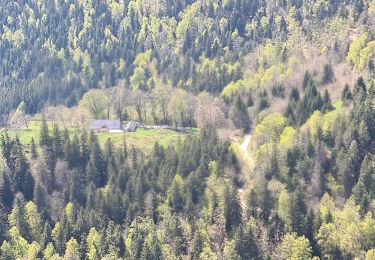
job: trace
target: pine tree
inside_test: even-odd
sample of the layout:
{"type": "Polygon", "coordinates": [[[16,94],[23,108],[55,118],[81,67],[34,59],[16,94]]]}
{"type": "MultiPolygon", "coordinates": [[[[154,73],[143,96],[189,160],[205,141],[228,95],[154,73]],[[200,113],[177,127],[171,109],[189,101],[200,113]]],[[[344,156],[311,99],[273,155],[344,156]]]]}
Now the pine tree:
{"type": "Polygon", "coordinates": [[[53,126],[53,131],[51,140],[52,144],[52,150],[56,159],[61,159],[63,156],[63,148],[61,134],[59,127],[57,123],[56,122],[53,126]]]}
{"type": "Polygon", "coordinates": [[[32,136],[30,147],[31,157],[32,159],[36,159],[38,156],[38,155],[35,142],[33,137],[32,136]]]}
{"type": "Polygon", "coordinates": [[[242,224],[240,224],[236,235],[235,237],[236,245],[236,249],[242,260],[243,259],[257,259],[259,256],[259,251],[255,241],[253,233],[251,229],[249,228],[244,228],[242,224]]]}
{"type": "Polygon", "coordinates": [[[324,93],[323,102],[324,103],[322,109],[323,112],[327,112],[333,109],[333,108],[329,94],[327,88],[324,93]]]}
{"type": "Polygon", "coordinates": [[[34,188],[34,201],[39,211],[41,211],[47,207],[47,198],[48,194],[46,189],[42,183],[37,182],[34,188]]]}
{"type": "Polygon", "coordinates": [[[82,165],[83,162],[81,160],[82,156],[80,152],[80,146],[79,141],[77,135],[74,135],[73,139],[71,143],[69,152],[70,154],[70,163],[71,167],[80,167],[78,166],[84,167],[85,164],[82,165]]]}
{"type": "Polygon", "coordinates": [[[350,102],[352,99],[352,93],[350,88],[348,84],[345,84],[345,86],[342,92],[341,99],[342,101],[346,102],[350,102]]]}
{"type": "Polygon", "coordinates": [[[321,81],[322,84],[324,85],[335,82],[334,81],[334,73],[331,65],[330,64],[326,64],[325,66],[324,64],[323,75],[321,81]]]}
{"type": "Polygon", "coordinates": [[[89,180],[94,182],[97,186],[98,187],[102,187],[106,184],[107,180],[106,166],[103,157],[101,148],[95,135],[92,133],[90,136],[90,158],[86,168],[86,173],[89,177],[90,176],[89,180]]]}
{"type": "Polygon", "coordinates": [[[49,131],[48,127],[47,122],[44,116],[43,117],[41,123],[40,129],[39,132],[39,145],[42,146],[50,147],[51,145],[51,138],[49,135],[49,131]]]}
{"type": "Polygon", "coordinates": [[[230,116],[234,124],[237,128],[242,128],[246,133],[250,128],[250,118],[247,110],[247,106],[243,103],[241,96],[237,96],[235,100],[235,102],[231,109],[230,114],[230,116]]]}
{"type": "Polygon", "coordinates": [[[249,94],[247,100],[247,107],[251,107],[254,106],[254,101],[251,94],[249,94]]]}
{"type": "Polygon", "coordinates": [[[90,150],[88,146],[87,133],[84,131],[82,131],[80,138],[80,149],[81,155],[80,160],[81,158],[81,163],[82,167],[85,167],[90,157],[90,150]]]}
{"type": "Polygon", "coordinates": [[[97,187],[101,187],[101,175],[98,171],[96,167],[95,159],[95,156],[91,156],[91,157],[87,165],[86,170],[87,179],[88,183],[93,182],[97,187]]]}
{"type": "Polygon", "coordinates": [[[54,246],[56,250],[59,254],[62,254],[65,250],[66,239],[66,235],[64,230],[60,222],[57,222],[51,232],[52,239],[54,243],[54,246]]]}
{"type": "Polygon", "coordinates": [[[306,87],[307,87],[312,79],[310,73],[307,71],[306,70],[304,76],[303,80],[303,84],[302,85],[304,90],[306,87]]]}
{"type": "Polygon", "coordinates": [[[258,201],[256,191],[255,193],[255,189],[251,189],[250,194],[249,192],[248,203],[247,209],[248,207],[248,217],[253,217],[253,218],[257,217],[257,212],[258,208],[257,201],[258,201]]]}
{"type": "Polygon", "coordinates": [[[65,254],[64,255],[64,259],[77,260],[81,259],[80,258],[79,244],[75,238],[71,238],[66,244],[65,254]]]}
{"type": "Polygon", "coordinates": [[[375,67],[374,60],[372,59],[370,59],[368,63],[369,74],[371,78],[371,75],[372,77],[375,70],[375,67]]]}
{"type": "Polygon", "coordinates": [[[7,175],[3,172],[0,171],[0,207],[4,206],[7,210],[8,209],[12,206],[13,200],[13,195],[11,191],[10,182],[7,175]]]}
{"type": "Polygon", "coordinates": [[[260,184],[259,182],[259,187],[257,187],[257,196],[258,200],[257,204],[261,210],[259,215],[262,220],[266,223],[268,223],[271,212],[272,206],[272,198],[270,194],[270,192],[267,187],[267,183],[264,179],[260,184]]]}
{"type": "Polygon", "coordinates": [[[242,214],[242,210],[240,202],[237,196],[236,190],[234,188],[226,186],[224,192],[224,211],[225,223],[225,227],[227,234],[230,234],[241,222],[242,214]]]}

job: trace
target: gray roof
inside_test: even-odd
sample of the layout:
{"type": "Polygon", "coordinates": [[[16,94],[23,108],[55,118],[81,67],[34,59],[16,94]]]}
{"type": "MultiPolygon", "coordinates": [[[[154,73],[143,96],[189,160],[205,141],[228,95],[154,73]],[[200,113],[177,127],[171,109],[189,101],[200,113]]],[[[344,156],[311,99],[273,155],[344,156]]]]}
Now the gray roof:
{"type": "Polygon", "coordinates": [[[120,120],[93,120],[91,124],[91,130],[93,130],[97,129],[106,128],[110,130],[117,130],[122,129],[120,120]]]}
{"type": "Polygon", "coordinates": [[[138,123],[133,121],[128,122],[125,126],[125,130],[128,131],[135,131],[138,126],[138,123]]]}

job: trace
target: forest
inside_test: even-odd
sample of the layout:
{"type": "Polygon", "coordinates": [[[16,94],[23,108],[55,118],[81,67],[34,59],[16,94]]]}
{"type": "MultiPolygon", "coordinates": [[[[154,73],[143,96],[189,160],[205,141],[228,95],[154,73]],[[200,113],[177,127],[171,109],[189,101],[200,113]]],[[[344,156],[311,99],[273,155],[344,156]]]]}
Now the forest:
{"type": "Polygon", "coordinates": [[[211,0],[75,0],[53,1],[29,0],[2,0],[0,4],[0,190],[0,259],[219,259],[283,259],[287,260],[348,259],[375,260],[375,0],[211,0]],[[156,135],[147,145],[134,138],[135,134],[102,136],[91,131],[88,122],[93,119],[115,119],[121,122],[138,121],[143,127],[141,134],[156,135]],[[174,139],[158,139],[157,130],[148,133],[146,127],[167,127],[174,139]]]}

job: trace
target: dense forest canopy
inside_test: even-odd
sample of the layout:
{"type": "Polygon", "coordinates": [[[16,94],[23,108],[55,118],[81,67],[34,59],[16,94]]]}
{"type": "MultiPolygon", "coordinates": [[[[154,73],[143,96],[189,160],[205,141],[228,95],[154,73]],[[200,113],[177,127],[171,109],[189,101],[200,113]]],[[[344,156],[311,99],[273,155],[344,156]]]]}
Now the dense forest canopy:
{"type": "Polygon", "coordinates": [[[335,259],[375,260],[375,0],[212,0],[135,0],[72,0],[52,1],[30,0],[2,0],[0,6],[0,124],[0,170],[0,259],[335,259]],[[89,131],[87,122],[93,119],[137,120],[145,128],[137,135],[153,135],[164,126],[178,138],[165,142],[155,136],[149,150],[139,140],[130,142],[137,133],[102,135],[89,131]]]}
{"type": "Polygon", "coordinates": [[[316,53],[328,54],[335,51],[336,62],[345,60],[352,35],[362,34],[349,48],[347,62],[360,69],[374,66],[369,63],[375,47],[373,42],[375,9],[374,1],[364,0],[333,1],[278,1],[242,0],[208,1],[138,1],[92,0],[46,1],[28,0],[14,1],[6,0],[1,2],[0,53],[1,62],[0,77],[0,109],[4,124],[10,111],[24,101],[28,113],[38,112],[46,104],[54,105],[63,104],[69,106],[77,104],[83,93],[92,88],[105,88],[120,85],[133,89],[149,90],[158,85],[169,85],[195,92],[206,90],[212,93],[219,93],[226,87],[225,94],[232,93],[234,88],[245,89],[267,83],[277,74],[280,80],[298,72],[298,64],[311,62],[309,50],[316,48],[316,53]],[[252,55],[261,52],[265,54],[252,55]]]}

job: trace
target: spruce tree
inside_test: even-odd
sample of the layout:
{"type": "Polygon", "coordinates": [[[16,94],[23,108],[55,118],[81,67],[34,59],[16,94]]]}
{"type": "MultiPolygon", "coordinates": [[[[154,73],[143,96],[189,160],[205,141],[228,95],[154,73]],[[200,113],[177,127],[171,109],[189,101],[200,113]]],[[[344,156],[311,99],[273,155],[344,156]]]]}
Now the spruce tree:
{"type": "Polygon", "coordinates": [[[30,147],[31,158],[34,159],[36,159],[38,156],[36,145],[33,137],[32,136],[30,147]]]}
{"type": "Polygon", "coordinates": [[[234,124],[237,128],[242,128],[246,133],[250,128],[250,118],[247,110],[247,106],[243,103],[241,96],[237,96],[235,100],[235,102],[230,112],[230,116],[234,124]]]}
{"type": "Polygon", "coordinates": [[[41,146],[50,147],[51,145],[51,139],[49,135],[49,131],[48,127],[47,122],[44,116],[43,117],[41,123],[40,129],[39,132],[39,145],[41,146]]]}
{"type": "Polygon", "coordinates": [[[345,102],[348,102],[352,100],[352,93],[350,88],[348,84],[345,84],[345,86],[342,92],[341,96],[341,100],[345,102]]]}
{"type": "Polygon", "coordinates": [[[11,191],[10,182],[7,175],[3,172],[0,169],[0,209],[3,205],[6,209],[8,209],[12,206],[13,200],[13,195],[11,191]]]}
{"type": "Polygon", "coordinates": [[[229,188],[228,185],[225,187],[224,194],[224,211],[225,223],[225,227],[227,234],[231,234],[231,233],[241,222],[242,214],[242,210],[240,202],[237,196],[236,190],[234,188],[230,187],[229,188]]]}
{"type": "Polygon", "coordinates": [[[54,123],[53,127],[53,131],[51,140],[52,144],[52,151],[56,159],[62,159],[63,155],[63,149],[61,133],[59,127],[57,123],[54,123]]]}
{"type": "Polygon", "coordinates": [[[323,101],[323,105],[322,110],[323,112],[327,112],[333,109],[333,108],[329,94],[327,88],[324,93],[323,101]]]}
{"type": "Polygon", "coordinates": [[[243,259],[255,259],[259,258],[259,251],[255,241],[254,235],[251,229],[250,228],[246,228],[241,224],[240,224],[236,235],[235,237],[236,245],[236,249],[242,260],[243,259]]]}

